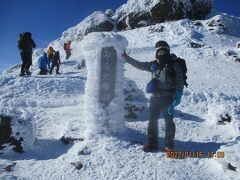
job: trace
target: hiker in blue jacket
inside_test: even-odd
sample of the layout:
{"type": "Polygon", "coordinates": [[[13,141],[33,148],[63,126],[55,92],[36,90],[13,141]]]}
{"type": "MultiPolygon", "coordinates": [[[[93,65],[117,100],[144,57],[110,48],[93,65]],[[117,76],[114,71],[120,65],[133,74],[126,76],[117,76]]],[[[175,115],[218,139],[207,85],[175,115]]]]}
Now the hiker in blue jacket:
{"type": "Polygon", "coordinates": [[[46,75],[48,71],[49,68],[50,70],[50,61],[47,56],[47,53],[43,52],[45,53],[40,57],[38,61],[38,65],[40,69],[40,70],[39,74],[42,75],[46,75]]]}
{"type": "Polygon", "coordinates": [[[165,144],[167,153],[174,150],[175,124],[173,120],[173,115],[174,107],[179,104],[183,93],[184,83],[183,75],[182,70],[178,63],[176,63],[178,58],[175,54],[170,54],[170,47],[167,42],[163,41],[158,41],[155,46],[156,50],[156,60],[149,62],[140,62],[130,57],[125,52],[121,55],[126,61],[126,62],[139,69],[151,72],[153,77],[147,87],[147,92],[151,94],[149,112],[148,137],[148,144],[144,144],[143,150],[147,152],[154,150],[158,148],[158,119],[161,112],[162,112],[165,120],[165,144]]]}

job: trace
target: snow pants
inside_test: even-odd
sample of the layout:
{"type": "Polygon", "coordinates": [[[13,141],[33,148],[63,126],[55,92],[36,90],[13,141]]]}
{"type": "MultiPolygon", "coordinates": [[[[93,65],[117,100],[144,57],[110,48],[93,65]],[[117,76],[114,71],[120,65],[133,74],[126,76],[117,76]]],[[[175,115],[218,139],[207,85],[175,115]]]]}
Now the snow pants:
{"type": "Polygon", "coordinates": [[[65,50],[66,54],[66,59],[70,59],[69,58],[71,55],[71,50],[65,50]]]}
{"type": "Polygon", "coordinates": [[[60,67],[58,63],[52,63],[50,71],[50,74],[52,74],[52,72],[55,66],[57,67],[56,72],[57,75],[59,73],[59,69],[60,67]]]}
{"type": "Polygon", "coordinates": [[[25,72],[29,72],[30,67],[32,64],[32,54],[31,52],[27,52],[23,51],[20,53],[22,61],[21,70],[21,74],[24,74],[25,72]]]}
{"type": "Polygon", "coordinates": [[[148,134],[148,143],[151,144],[159,146],[158,145],[158,120],[161,113],[163,113],[163,116],[165,120],[165,146],[168,147],[173,148],[174,144],[175,130],[175,124],[173,120],[173,115],[170,115],[168,112],[168,108],[171,103],[173,99],[172,97],[158,97],[152,96],[150,99],[149,115],[148,134]]]}
{"type": "Polygon", "coordinates": [[[48,71],[46,68],[40,68],[39,76],[40,75],[46,75],[48,71]]]}

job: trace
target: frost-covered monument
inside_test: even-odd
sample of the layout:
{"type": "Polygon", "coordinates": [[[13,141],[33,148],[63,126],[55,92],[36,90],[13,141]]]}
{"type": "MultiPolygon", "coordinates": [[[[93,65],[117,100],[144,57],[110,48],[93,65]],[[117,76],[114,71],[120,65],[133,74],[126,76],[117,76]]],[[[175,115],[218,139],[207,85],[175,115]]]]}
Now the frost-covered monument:
{"type": "Polygon", "coordinates": [[[114,33],[92,33],[87,36],[81,42],[81,51],[86,61],[87,69],[87,80],[85,88],[85,118],[87,129],[87,135],[91,135],[96,133],[115,134],[125,130],[124,119],[124,61],[121,56],[121,55],[127,46],[127,40],[123,37],[114,33]]]}

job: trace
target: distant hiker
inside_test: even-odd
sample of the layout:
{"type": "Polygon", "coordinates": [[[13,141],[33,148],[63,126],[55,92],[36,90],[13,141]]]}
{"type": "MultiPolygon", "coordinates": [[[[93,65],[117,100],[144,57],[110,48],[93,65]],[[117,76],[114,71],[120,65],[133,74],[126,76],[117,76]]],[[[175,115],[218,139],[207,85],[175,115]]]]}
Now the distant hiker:
{"type": "Polygon", "coordinates": [[[71,49],[72,51],[71,46],[71,41],[66,42],[68,43],[64,43],[64,49],[66,53],[66,59],[70,59],[69,58],[71,55],[71,49]]]}
{"type": "Polygon", "coordinates": [[[52,74],[52,72],[55,66],[57,67],[56,72],[56,74],[61,74],[59,73],[60,61],[60,56],[59,51],[56,51],[52,61],[51,69],[50,70],[50,74],[52,74]]]}
{"type": "Polygon", "coordinates": [[[173,115],[174,107],[179,104],[183,93],[184,83],[185,85],[183,71],[178,62],[179,58],[174,54],[170,54],[170,47],[167,42],[163,41],[158,41],[155,46],[156,50],[156,60],[149,62],[140,62],[130,57],[125,52],[121,55],[126,61],[126,62],[139,69],[142,70],[148,71],[152,73],[152,80],[148,83],[147,88],[147,92],[151,94],[149,112],[148,137],[148,144],[144,144],[143,150],[147,152],[158,148],[158,119],[161,112],[162,112],[165,120],[165,141],[166,151],[174,151],[175,124],[173,120],[173,115]]]}
{"type": "Polygon", "coordinates": [[[29,71],[30,67],[32,64],[32,58],[33,48],[36,48],[36,45],[34,41],[30,32],[24,32],[19,35],[18,42],[18,47],[20,51],[20,55],[22,60],[21,71],[19,76],[24,76],[25,74],[27,75],[31,75],[31,72],[29,71]]]}
{"type": "Polygon", "coordinates": [[[50,61],[48,57],[47,58],[47,53],[43,52],[45,53],[40,57],[38,61],[38,65],[40,69],[40,70],[39,74],[42,75],[46,75],[48,71],[49,68],[50,70],[50,61]]]}
{"type": "Polygon", "coordinates": [[[53,47],[50,46],[48,49],[47,53],[48,57],[51,61],[53,61],[55,50],[54,51],[53,47]]]}

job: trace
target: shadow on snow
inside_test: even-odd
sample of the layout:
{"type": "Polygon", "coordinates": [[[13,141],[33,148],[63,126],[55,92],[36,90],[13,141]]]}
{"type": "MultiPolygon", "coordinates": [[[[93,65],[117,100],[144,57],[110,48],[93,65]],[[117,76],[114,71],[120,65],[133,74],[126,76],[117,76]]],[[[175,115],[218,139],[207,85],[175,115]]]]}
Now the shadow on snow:
{"type": "Polygon", "coordinates": [[[204,122],[205,120],[198,116],[191,114],[183,112],[176,110],[175,109],[175,113],[174,118],[179,118],[183,120],[189,121],[200,122],[204,122]]]}
{"type": "MultiPolygon", "coordinates": [[[[217,152],[220,148],[220,146],[227,144],[225,143],[207,142],[181,141],[175,139],[175,151],[176,153],[180,153],[181,155],[184,153],[192,154],[192,158],[208,158],[208,154],[213,152],[213,153],[217,152]],[[202,155],[201,157],[197,154],[201,153],[202,155]]],[[[126,146],[126,148],[134,144],[137,144],[143,146],[143,144],[147,143],[147,135],[143,133],[133,129],[129,128],[127,128],[125,132],[120,134],[116,137],[120,139],[120,140],[130,142],[129,146],[126,146]]],[[[165,152],[164,140],[165,139],[161,137],[157,139],[159,143],[159,148],[155,151],[152,153],[165,152]]],[[[187,159],[186,155],[183,155],[183,158],[182,156],[177,158],[178,159],[187,159]]]]}
{"type": "Polygon", "coordinates": [[[67,153],[67,152],[72,146],[73,145],[69,145],[63,144],[61,140],[59,139],[47,139],[49,140],[43,139],[38,139],[40,140],[36,140],[31,148],[26,149],[23,153],[18,153],[12,152],[8,154],[6,154],[0,155],[0,158],[14,161],[19,160],[47,160],[56,159],[62,155],[67,153]]]}

